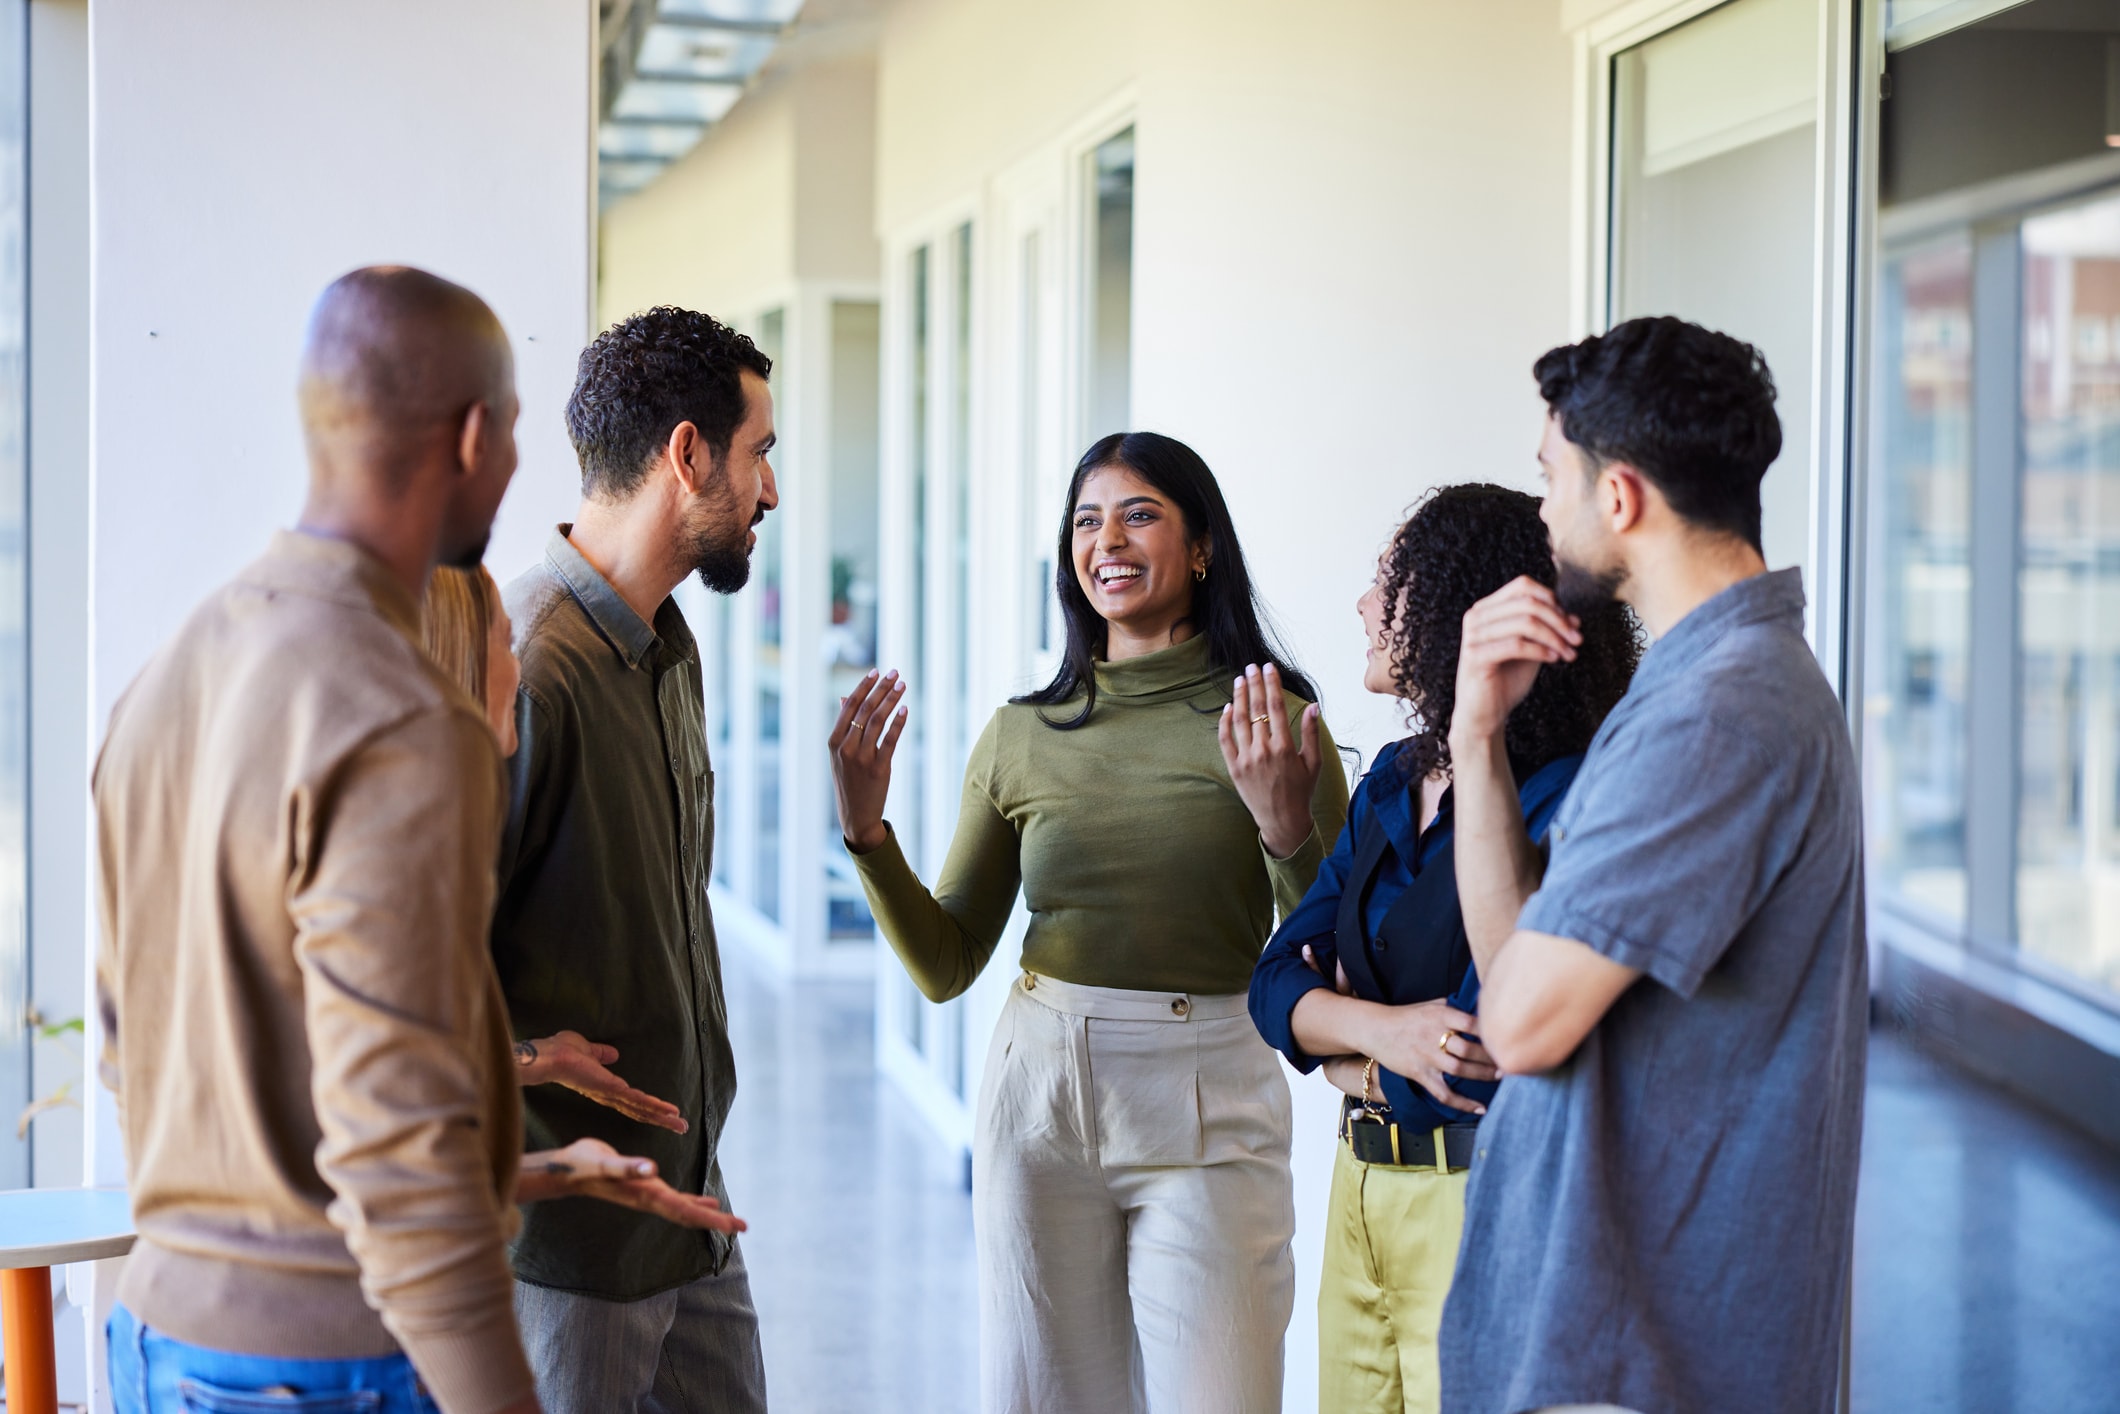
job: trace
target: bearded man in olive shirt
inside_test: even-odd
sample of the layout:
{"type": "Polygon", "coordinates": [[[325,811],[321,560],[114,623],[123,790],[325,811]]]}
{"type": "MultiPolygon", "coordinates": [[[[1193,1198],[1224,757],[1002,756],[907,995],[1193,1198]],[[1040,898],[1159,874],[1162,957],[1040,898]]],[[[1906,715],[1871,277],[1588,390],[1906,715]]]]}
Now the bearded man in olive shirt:
{"type": "MultiPolygon", "coordinates": [[[[577,519],[554,532],[543,561],[505,591],[523,671],[492,949],[517,1038],[573,1027],[616,1045],[627,1081],[680,1106],[683,1132],[647,1128],[559,1086],[525,1092],[526,1127],[535,1148],[590,1135],[654,1160],[672,1186],[727,1201],[715,1151],[736,1087],[707,885],[712,847],[712,776],[706,745],[697,646],[670,593],[694,572],[713,591],[731,594],[747,581],[755,524],[776,505],[771,363],[749,340],[702,314],[662,306],[622,321],[583,351],[566,418],[584,475],[577,519]]],[[[531,1209],[513,1251],[517,1312],[543,1406],[551,1414],[764,1410],[763,1362],[745,1268],[733,1235],[677,1228],[649,1214],[581,1201],[553,1201],[531,1209]]]]}

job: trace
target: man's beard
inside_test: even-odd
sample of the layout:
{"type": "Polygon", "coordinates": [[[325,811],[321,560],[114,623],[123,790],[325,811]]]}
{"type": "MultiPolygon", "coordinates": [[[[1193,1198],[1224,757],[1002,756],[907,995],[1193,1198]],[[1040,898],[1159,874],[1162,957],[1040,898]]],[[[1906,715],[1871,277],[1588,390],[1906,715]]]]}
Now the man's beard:
{"type": "Polygon", "coordinates": [[[1556,596],[1565,612],[1582,619],[1613,604],[1626,577],[1624,569],[1616,567],[1598,572],[1573,562],[1555,552],[1557,576],[1556,596]]]}
{"type": "Polygon", "coordinates": [[[465,571],[477,569],[482,563],[491,539],[490,526],[487,531],[479,535],[473,543],[454,554],[445,557],[444,562],[448,567],[465,571]]]}
{"type": "Polygon", "coordinates": [[[725,595],[736,593],[747,584],[750,571],[750,550],[747,540],[749,529],[763,518],[756,511],[748,522],[741,519],[724,472],[714,476],[698,497],[701,519],[693,526],[690,553],[696,575],[708,590],[725,595]]]}
{"type": "Polygon", "coordinates": [[[695,533],[692,551],[696,573],[700,581],[708,590],[725,595],[736,593],[747,584],[750,571],[749,551],[744,541],[749,527],[736,527],[731,538],[727,527],[704,527],[695,533]]]}

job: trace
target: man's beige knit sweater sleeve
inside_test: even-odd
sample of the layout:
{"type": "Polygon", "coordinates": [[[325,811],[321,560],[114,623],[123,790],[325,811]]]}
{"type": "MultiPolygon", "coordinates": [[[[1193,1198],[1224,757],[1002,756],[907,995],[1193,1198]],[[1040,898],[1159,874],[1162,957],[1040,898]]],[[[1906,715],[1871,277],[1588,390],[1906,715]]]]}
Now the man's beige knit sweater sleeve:
{"type": "Polygon", "coordinates": [[[327,1212],[359,1264],[363,1292],[447,1409],[491,1402],[497,1375],[521,1362],[504,1244],[515,1214],[495,1199],[495,1168],[482,1127],[484,1076],[466,1038],[480,1035],[500,1001],[481,951],[441,941],[483,938],[491,910],[502,786],[498,773],[469,773],[481,790],[460,789],[463,773],[435,770],[436,761],[479,760],[491,755],[483,724],[443,707],[372,738],[317,794],[319,813],[289,890],[312,1066],[310,1090],[322,1133],[316,1167],[336,1195],[327,1212]],[[429,853],[422,867],[406,869],[405,841],[418,838],[429,853]]]}

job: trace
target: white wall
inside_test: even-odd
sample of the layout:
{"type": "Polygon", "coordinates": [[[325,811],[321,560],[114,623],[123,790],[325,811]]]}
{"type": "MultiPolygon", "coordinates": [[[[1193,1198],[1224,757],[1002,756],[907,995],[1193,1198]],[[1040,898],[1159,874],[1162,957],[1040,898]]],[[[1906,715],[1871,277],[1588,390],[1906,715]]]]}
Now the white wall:
{"type": "MultiPolygon", "coordinates": [[[[579,479],[560,416],[592,310],[594,10],[589,0],[372,0],[360,5],[291,5],[272,0],[96,0],[90,17],[92,377],[88,737],[97,738],[114,698],[198,599],[241,567],[297,513],[306,476],[292,390],[305,315],[318,290],[345,269],[376,262],[412,262],[470,286],[492,303],[514,338],[522,402],[521,463],[488,559],[502,579],[533,562],[550,527],[575,506],[579,479]]],[[[107,1095],[92,1089],[88,1168],[97,1181],[121,1180],[122,1161],[107,1095]]]]}
{"type": "Polygon", "coordinates": [[[268,0],[206,0],[174,7],[151,0],[98,0],[93,13],[95,707],[99,720],[134,671],[197,599],[252,556],[297,511],[305,476],[292,389],[305,313],[321,286],[350,267],[384,261],[414,262],[472,287],[494,306],[515,340],[522,400],[522,469],[503,511],[491,558],[503,578],[534,559],[549,525],[574,506],[579,477],[559,417],[591,311],[593,6],[585,0],[376,0],[357,6],[291,6],[268,0]]]}

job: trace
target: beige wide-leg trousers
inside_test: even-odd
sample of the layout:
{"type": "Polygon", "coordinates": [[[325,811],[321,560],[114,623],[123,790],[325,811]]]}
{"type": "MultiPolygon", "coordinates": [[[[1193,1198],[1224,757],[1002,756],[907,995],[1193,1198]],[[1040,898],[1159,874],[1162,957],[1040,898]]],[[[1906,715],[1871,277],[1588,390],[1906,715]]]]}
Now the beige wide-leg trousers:
{"type": "Polygon", "coordinates": [[[1294,1297],[1290,1096],[1276,1057],[1256,1034],[1242,995],[1208,996],[1084,987],[1026,973],[1014,987],[992,1041],[979,1100],[974,1163],[974,1204],[980,1275],[982,1404],[992,1414],[1276,1414],[1281,1406],[1284,1337],[1294,1297]]]}

